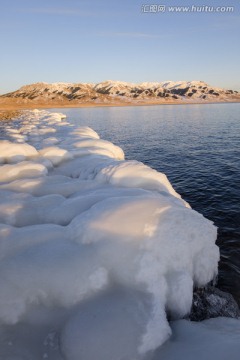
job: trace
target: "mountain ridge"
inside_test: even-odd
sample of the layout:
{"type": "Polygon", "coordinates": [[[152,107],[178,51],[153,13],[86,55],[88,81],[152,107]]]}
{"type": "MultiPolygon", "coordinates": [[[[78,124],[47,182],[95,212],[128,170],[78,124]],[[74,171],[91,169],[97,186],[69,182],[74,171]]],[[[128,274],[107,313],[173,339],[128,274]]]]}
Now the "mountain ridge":
{"type": "Polygon", "coordinates": [[[15,91],[0,96],[0,106],[6,104],[11,103],[16,105],[23,105],[70,106],[74,106],[87,104],[98,105],[114,105],[115,103],[125,105],[131,104],[136,105],[140,104],[187,103],[222,102],[240,102],[240,93],[237,91],[224,89],[212,86],[203,81],[180,81],[144,82],[137,84],[120,81],[108,80],[98,83],[69,83],[59,82],[53,83],[41,82],[25,85],[15,91]]]}

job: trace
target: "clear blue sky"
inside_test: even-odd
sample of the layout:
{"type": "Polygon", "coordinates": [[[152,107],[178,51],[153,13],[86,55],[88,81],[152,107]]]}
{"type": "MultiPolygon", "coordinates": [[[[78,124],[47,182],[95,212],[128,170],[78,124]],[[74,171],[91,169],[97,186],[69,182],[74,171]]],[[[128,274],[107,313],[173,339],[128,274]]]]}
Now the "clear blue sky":
{"type": "Polygon", "coordinates": [[[215,86],[240,90],[240,48],[239,44],[240,28],[240,0],[214,0],[210,1],[194,0],[163,0],[156,2],[149,0],[40,0],[0,0],[0,31],[1,43],[0,66],[0,94],[14,90],[25,84],[41,81],[50,82],[100,82],[108,79],[134,82],[175,80],[203,80],[215,86]],[[160,13],[142,13],[141,5],[156,4],[170,6],[185,6],[189,5],[202,6],[207,4],[209,6],[234,6],[234,12],[228,13],[160,13]]]}

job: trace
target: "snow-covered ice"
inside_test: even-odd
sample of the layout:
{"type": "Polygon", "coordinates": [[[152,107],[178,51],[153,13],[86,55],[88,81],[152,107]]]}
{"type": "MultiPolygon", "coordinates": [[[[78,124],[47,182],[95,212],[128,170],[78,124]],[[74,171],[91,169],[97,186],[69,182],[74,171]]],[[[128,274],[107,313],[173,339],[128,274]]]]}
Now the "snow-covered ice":
{"type": "Polygon", "coordinates": [[[218,329],[221,323],[226,339],[231,338],[234,328],[236,333],[231,341],[227,340],[225,350],[218,350],[218,359],[226,359],[222,355],[229,346],[233,347],[231,360],[236,360],[235,351],[240,350],[240,329],[239,320],[209,320],[199,324],[181,320],[168,323],[168,316],[173,320],[182,318],[190,312],[192,302],[193,286],[203,286],[216,276],[220,250],[215,245],[217,230],[213,224],[191,208],[172,187],[166,176],[137,161],[125,161],[123,151],[119,147],[101,139],[95,131],[87,127],[73,126],[66,121],[63,114],[35,110],[23,112],[21,126],[5,128],[5,140],[0,141],[0,260],[0,359],[24,359],[109,360],[172,359],[177,352],[180,360],[187,359],[185,344],[189,338],[192,344],[189,353],[196,348],[206,348],[207,336],[223,348],[223,333],[218,329]],[[18,134],[24,136],[20,145],[18,134]]]}
{"type": "MultiPolygon", "coordinates": [[[[37,155],[38,154],[36,149],[28,144],[27,143],[21,144],[14,143],[9,141],[4,141],[4,140],[0,142],[0,163],[13,163],[25,160],[25,159],[30,158],[37,155]]],[[[10,129],[9,132],[12,135],[10,129]]]]}
{"type": "Polygon", "coordinates": [[[4,165],[0,166],[0,183],[5,182],[11,182],[11,181],[23,178],[25,179],[28,178],[33,178],[38,177],[44,175],[46,175],[48,171],[46,167],[42,164],[32,162],[28,161],[23,161],[16,164],[8,165],[4,165]]]}
{"type": "Polygon", "coordinates": [[[161,348],[157,350],[152,359],[153,360],[168,360],[179,359],[190,360],[194,359],[201,360],[210,360],[217,359],[226,360],[228,359],[235,360],[239,359],[240,341],[240,328],[238,319],[220,317],[198,322],[191,322],[184,320],[179,320],[172,323],[173,336],[161,348]]]}

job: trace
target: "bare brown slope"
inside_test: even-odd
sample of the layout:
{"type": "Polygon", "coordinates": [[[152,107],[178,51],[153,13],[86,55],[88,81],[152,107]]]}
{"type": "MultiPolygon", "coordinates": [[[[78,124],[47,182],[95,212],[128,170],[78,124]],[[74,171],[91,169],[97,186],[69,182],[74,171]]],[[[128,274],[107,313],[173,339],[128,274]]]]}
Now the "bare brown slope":
{"type": "Polygon", "coordinates": [[[159,83],[151,83],[135,84],[110,81],[97,84],[87,84],[55,83],[51,84],[45,83],[39,83],[22,86],[19,90],[0,96],[0,109],[21,109],[44,108],[77,107],[116,106],[131,106],[142,105],[165,104],[182,104],[226,102],[240,102],[240,94],[236,91],[220,89],[212,87],[205,83],[200,81],[172,83],[173,82],[159,83]]]}

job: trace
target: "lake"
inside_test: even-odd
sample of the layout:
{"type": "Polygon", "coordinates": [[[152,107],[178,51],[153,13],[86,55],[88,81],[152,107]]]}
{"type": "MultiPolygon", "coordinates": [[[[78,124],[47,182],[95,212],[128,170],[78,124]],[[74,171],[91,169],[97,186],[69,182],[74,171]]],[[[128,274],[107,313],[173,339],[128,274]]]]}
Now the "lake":
{"type": "Polygon", "coordinates": [[[240,129],[240,104],[208,104],[204,105],[176,105],[154,106],[63,109],[52,109],[67,115],[67,120],[73,124],[89,126],[98,132],[101,138],[108,140],[118,145],[124,150],[126,159],[134,159],[145,163],[157,170],[166,174],[176,191],[196,210],[215,223],[218,228],[218,238],[217,242],[221,251],[221,258],[219,269],[218,287],[232,293],[240,304],[240,213],[239,209],[240,199],[240,145],[239,141],[240,129]]]}

